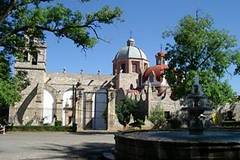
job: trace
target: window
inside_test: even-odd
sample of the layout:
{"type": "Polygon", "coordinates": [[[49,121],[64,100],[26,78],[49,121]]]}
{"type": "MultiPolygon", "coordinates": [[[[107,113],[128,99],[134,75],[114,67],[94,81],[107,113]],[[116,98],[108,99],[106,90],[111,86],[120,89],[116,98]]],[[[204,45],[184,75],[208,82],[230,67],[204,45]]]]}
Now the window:
{"type": "Polygon", "coordinates": [[[139,73],[139,62],[137,61],[133,61],[132,64],[132,72],[139,73]]]}
{"type": "Polygon", "coordinates": [[[120,70],[122,70],[119,72],[126,73],[126,65],[125,64],[121,64],[121,66],[120,70]]]}
{"type": "Polygon", "coordinates": [[[132,65],[132,72],[133,72],[137,73],[138,67],[137,69],[137,65],[138,64],[134,63],[132,65]]]}
{"type": "Polygon", "coordinates": [[[161,60],[161,64],[165,64],[165,60],[162,56],[161,60]]]}
{"type": "Polygon", "coordinates": [[[36,52],[35,51],[32,55],[32,65],[37,65],[38,59],[38,53],[36,52]]]}
{"type": "Polygon", "coordinates": [[[146,70],[148,68],[148,64],[146,63],[144,63],[144,69],[146,70]]]}

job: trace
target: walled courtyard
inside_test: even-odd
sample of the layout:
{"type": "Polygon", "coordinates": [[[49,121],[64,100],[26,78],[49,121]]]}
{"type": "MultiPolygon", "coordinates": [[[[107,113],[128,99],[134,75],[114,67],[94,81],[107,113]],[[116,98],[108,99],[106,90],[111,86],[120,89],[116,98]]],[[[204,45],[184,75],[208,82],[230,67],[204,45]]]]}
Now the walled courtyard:
{"type": "Polygon", "coordinates": [[[8,160],[59,160],[74,159],[86,160],[84,159],[92,160],[99,159],[102,153],[105,151],[111,150],[114,145],[114,135],[112,134],[98,133],[98,134],[86,132],[87,133],[80,133],[74,134],[76,133],[56,132],[8,132],[4,135],[0,134],[0,155],[1,159],[8,160]]]}

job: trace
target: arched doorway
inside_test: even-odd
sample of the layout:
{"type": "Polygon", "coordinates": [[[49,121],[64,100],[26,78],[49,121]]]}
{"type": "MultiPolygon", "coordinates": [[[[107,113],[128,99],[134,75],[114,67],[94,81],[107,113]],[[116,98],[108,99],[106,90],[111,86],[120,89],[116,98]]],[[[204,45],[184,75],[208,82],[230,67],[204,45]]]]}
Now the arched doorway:
{"type": "Polygon", "coordinates": [[[43,100],[43,123],[46,124],[51,124],[53,120],[53,111],[54,99],[52,95],[51,95],[49,91],[44,89],[43,100]]]}

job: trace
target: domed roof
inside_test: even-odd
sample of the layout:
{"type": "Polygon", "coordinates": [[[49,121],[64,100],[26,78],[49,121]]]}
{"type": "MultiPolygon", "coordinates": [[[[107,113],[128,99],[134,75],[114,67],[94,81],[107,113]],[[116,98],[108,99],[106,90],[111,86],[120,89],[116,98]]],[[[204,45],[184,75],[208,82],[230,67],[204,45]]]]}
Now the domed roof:
{"type": "Polygon", "coordinates": [[[121,48],[117,53],[114,59],[114,60],[119,59],[128,59],[132,58],[137,59],[142,59],[147,60],[147,58],[145,54],[141,49],[136,47],[135,44],[135,40],[133,38],[129,38],[127,42],[127,46],[121,48]]]}
{"type": "Polygon", "coordinates": [[[164,73],[167,68],[168,70],[168,65],[164,64],[159,64],[161,65],[156,65],[148,68],[146,69],[143,75],[143,82],[147,81],[150,75],[150,74],[154,73],[155,77],[157,81],[161,81],[161,77],[164,73]]]}
{"type": "Polygon", "coordinates": [[[146,69],[143,75],[143,82],[146,82],[151,74],[155,74],[154,75],[156,79],[156,80],[160,82],[162,80],[162,76],[164,73],[167,68],[168,70],[168,66],[169,65],[165,64],[165,57],[166,53],[163,51],[158,52],[155,56],[156,58],[156,65],[148,68],[146,69]]]}

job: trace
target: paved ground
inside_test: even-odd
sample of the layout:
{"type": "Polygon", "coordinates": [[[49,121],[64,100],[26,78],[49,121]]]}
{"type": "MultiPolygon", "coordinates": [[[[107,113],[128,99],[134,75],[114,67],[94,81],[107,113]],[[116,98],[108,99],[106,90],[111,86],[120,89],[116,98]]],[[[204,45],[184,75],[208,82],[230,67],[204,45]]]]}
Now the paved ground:
{"type": "Polygon", "coordinates": [[[94,160],[98,159],[102,152],[109,150],[114,147],[114,134],[102,134],[84,133],[80,133],[76,134],[63,132],[8,132],[4,135],[0,134],[0,159],[3,160],[58,160],[69,159],[94,160]]]}

